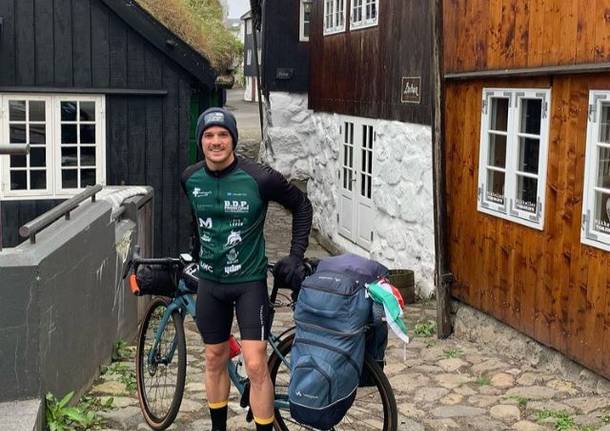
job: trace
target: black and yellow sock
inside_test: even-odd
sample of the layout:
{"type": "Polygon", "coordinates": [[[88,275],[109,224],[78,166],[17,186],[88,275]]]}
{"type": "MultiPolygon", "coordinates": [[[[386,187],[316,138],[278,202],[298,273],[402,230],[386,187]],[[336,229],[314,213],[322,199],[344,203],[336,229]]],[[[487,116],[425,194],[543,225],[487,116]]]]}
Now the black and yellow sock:
{"type": "Polygon", "coordinates": [[[254,419],[256,426],[256,430],[259,431],[271,431],[273,430],[273,426],[274,418],[273,416],[269,418],[263,419],[264,418],[259,418],[255,416],[254,419]]]}
{"type": "Polygon", "coordinates": [[[227,416],[228,408],[228,401],[221,401],[223,402],[208,403],[212,424],[212,431],[226,431],[227,416]]]}

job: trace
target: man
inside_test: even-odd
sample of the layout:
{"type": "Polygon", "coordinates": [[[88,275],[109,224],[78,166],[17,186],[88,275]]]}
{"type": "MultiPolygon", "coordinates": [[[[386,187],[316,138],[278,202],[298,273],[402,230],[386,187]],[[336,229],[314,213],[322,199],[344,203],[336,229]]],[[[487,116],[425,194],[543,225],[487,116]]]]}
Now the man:
{"type": "Polygon", "coordinates": [[[234,151],[238,141],[238,134],[235,117],[223,108],[210,108],[199,116],[196,133],[204,155],[204,160],[186,169],[182,176],[182,186],[192,206],[197,232],[193,255],[199,257],[199,283],[197,299],[197,324],[204,342],[206,363],[205,380],[213,431],[225,431],[230,383],[226,363],[229,358],[229,339],[235,305],[242,341],[241,347],[250,384],[250,404],[258,431],[272,430],[274,417],[273,399],[274,393],[266,362],[266,343],[268,328],[268,302],[265,245],[263,230],[268,202],[273,199],[292,211],[293,217],[290,254],[276,263],[275,274],[286,282],[296,287],[303,278],[302,262],[308,243],[312,217],[312,209],[308,198],[275,170],[236,156],[234,151]]]}

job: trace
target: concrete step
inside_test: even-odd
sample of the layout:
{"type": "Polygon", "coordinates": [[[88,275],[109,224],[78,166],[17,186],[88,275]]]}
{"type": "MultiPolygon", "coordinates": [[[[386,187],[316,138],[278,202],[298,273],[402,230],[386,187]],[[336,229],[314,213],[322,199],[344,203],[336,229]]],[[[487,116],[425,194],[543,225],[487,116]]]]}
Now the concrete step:
{"type": "Polygon", "coordinates": [[[41,400],[35,399],[21,401],[12,401],[0,403],[0,430],[5,431],[43,431],[44,404],[41,400]]]}

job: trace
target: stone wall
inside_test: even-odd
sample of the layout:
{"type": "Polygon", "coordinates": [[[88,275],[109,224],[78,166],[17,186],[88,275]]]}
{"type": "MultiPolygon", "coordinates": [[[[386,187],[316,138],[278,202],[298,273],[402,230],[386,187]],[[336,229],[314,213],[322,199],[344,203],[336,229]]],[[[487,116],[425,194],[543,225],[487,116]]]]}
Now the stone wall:
{"type": "Polygon", "coordinates": [[[261,147],[261,159],[292,179],[307,181],[307,191],[314,208],[314,227],[324,236],[344,250],[372,257],[392,268],[414,269],[418,294],[426,298],[433,293],[434,248],[431,127],[383,120],[370,120],[377,132],[377,139],[374,150],[373,197],[375,215],[374,240],[370,250],[365,250],[338,234],[337,221],[341,141],[340,126],[346,117],[328,113],[315,113],[307,108],[307,95],[272,93],[266,103],[266,127],[264,143],[261,147]]]}

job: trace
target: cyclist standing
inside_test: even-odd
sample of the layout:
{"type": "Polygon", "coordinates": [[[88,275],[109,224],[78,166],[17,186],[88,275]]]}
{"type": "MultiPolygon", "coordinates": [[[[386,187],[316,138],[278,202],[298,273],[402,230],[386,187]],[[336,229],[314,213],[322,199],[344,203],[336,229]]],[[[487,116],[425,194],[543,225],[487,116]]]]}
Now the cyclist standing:
{"type": "Polygon", "coordinates": [[[293,216],[290,254],[276,263],[275,275],[297,289],[304,276],[302,263],[311,227],[312,207],[306,196],[275,170],[237,156],[234,151],[238,141],[237,125],[234,115],[223,108],[210,108],[201,114],[198,120],[196,133],[204,155],[203,161],[187,168],[182,175],[182,186],[191,204],[194,218],[193,256],[199,259],[199,282],[197,300],[197,324],[205,345],[205,381],[213,431],[225,431],[230,383],[226,364],[229,359],[229,339],[235,307],[242,340],[241,346],[250,383],[250,403],[258,431],[272,430],[274,417],[274,393],[267,366],[266,355],[268,328],[268,296],[266,282],[267,262],[263,230],[268,201],[276,201],[291,211],[293,216]]]}

